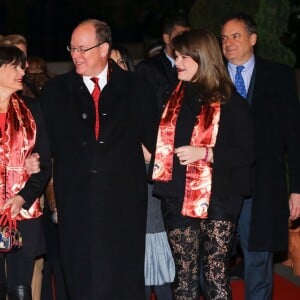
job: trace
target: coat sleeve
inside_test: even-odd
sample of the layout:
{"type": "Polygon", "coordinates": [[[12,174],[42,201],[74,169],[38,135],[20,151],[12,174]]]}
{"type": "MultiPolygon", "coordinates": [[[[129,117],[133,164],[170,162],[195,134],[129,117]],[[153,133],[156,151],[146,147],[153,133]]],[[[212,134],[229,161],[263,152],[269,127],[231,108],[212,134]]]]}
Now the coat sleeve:
{"type": "Polygon", "coordinates": [[[285,148],[287,155],[288,167],[289,189],[291,193],[300,193],[300,125],[300,106],[299,99],[297,93],[297,89],[295,77],[295,73],[291,69],[287,68],[283,68],[282,72],[279,73],[282,77],[278,84],[282,85],[282,90],[283,92],[281,101],[282,101],[281,105],[282,111],[280,114],[283,119],[284,128],[285,148]]]}
{"type": "Polygon", "coordinates": [[[48,138],[42,115],[38,101],[32,100],[28,106],[35,120],[37,128],[36,142],[32,153],[38,153],[40,156],[40,172],[36,174],[32,174],[22,190],[18,194],[23,197],[26,203],[25,205],[26,209],[30,207],[37,197],[41,196],[50,177],[51,173],[51,164],[48,138]]]}
{"type": "Polygon", "coordinates": [[[253,125],[249,107],[247,101],[235,94],[229,101],[230,102],[221,106],[221,116],[216,144],[213,150],[214,158],[214,169],[223,168],[228,169],[241,168],[249,166],[253,163],[255,157],[254,150],[254,138],[253,125]]]}
{"type": "Polygon", "coordinates": [[[156,102],[155,97],[154,91],[152,87],[147,81],[140,77],[137,82],[139,86],[136,105],[139,109],[139,114],[138,123],[141,141],[152,154],[155,149],[157,129],[159,122],[158,110],[156,102]]]}

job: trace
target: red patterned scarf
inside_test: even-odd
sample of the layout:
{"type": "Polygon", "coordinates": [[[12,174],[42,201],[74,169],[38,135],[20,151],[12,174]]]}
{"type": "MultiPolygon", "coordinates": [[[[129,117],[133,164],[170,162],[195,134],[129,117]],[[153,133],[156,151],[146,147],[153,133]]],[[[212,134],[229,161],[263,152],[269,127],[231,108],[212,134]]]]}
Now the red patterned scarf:
{"type": "MultiPolygon", "coordinates": [[[[5,130],[0,137],[0,207],[2,207],[7,199],[13,197],[22,189],[29,178],[25,166],[25,160],[32,152],[36,138],[36,124],[31,113],[22,100],[15,94],[13,94],[9,105],[5,126],[5,130]]],[[[42,214],[39,199],[36,200],[28,210],[22,208],[19,215],[17,216],[17,220],[36,218],[42,214]]]]}
{"type": "MultiPolygon", "coordinates": [[[[153,180],[160,181],[170,181],[172,178],[175,130],[178,115],[180,111],[184,96],[184,89],[181,81],[172,94],[164,110],[159,127],[157,141],[153,174],[153,180]]],[[[186,171],[186,175],[185,192],[182,210],[182,214],[186,216],[201,218],[206,218],[211,194],[212,174],[212,168],[211,163],[201,160],[188,165],[186,171]]],[[[200,147],[214,147],[216,140],[218,131],[220,116],[220,103],[218,102],[202,106],[201,110],[197,117],[192,134],[190,145],[200,147]],[[209,125],[205,124],[207,119],[207,114],[211,115],[211,121],[209,125]]]]}

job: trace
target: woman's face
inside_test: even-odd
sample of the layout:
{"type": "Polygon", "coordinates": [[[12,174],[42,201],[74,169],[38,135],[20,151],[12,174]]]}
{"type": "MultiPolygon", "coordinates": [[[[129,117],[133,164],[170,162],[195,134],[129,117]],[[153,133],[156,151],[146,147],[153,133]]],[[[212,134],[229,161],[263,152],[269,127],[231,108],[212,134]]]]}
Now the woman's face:
{"type": "Polygon", "coordinates": [[[20,65],[16,66],[12,64],[5,64],[7,65],[2,65],[0,68],[0,89],[3,90],[10,91],[8,92],[13,93],[23,88],[22,80],[25,73],[25,71],[20,65]]]}
{"type": "Polygon", "coordinates": [[[122,57],[119,50],[113,49],[111,51],[110,58],[114,60],[121,68],[127,71],[128,71],[128,67],[127,67],[126,63],[122,57]]]}
{"type": "Polygon", "coordinates": [[[199,65],[189,56],[183,55],[177,51],[175,51],[175,64],[177,69],[178,75],[178,79],[184,81],[191,81],[193,77],[196,73],[198,69],[199,65]]]}

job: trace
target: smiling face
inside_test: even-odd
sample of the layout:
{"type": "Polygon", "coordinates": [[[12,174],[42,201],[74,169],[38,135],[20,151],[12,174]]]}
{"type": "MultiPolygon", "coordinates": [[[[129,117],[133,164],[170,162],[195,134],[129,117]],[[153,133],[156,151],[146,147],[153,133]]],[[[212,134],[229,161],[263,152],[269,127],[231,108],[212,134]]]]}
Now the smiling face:
{"type": "Polygon", "coordinates": [[[72,34],[70,45],[71,49],[71,56],[76,69],[77,73],[84,76],[97,76],[105,67],[107,63],[109,48],[109,44],[105,43],[98,45],[101,41],[97,40],[95,27],[90,23],[85,23],[78,25],[74,30],[72,34]],[[85,52],[83,51],[81,52],[76,49],[87,49],[93,47],[93,48],[85,52]],[[96,45],[99,46],[94,47],[96,45]]]}
{"type": "Polygon", "coordinates": [[[222,46],[223,53],[227,60],[232,63],[236,65],[242,65],[250,59],[253,54],[254,50],[253,48],[256,43],[257,39],[257,35],[254,33],[249,33],[245,24],[241,21],[234,19],[225,23],[221,30],[222,46]]]}
{"type": "Polygon", "coordinates": [[[180,52],[176,51],[175,51],[175,63],[177,70],[178,74],[178,78],[179,80],[188,81],[192,81],[193,78],[197,71],[199,66],[191,57],[192,56],[182,55],[180,52]]]}
{"type": "Polygon", "coordinates": [[[0,69],[0,89],[8,91],[11,94],[23,88],[22,80],[24,75],[25,75],[25,70],[19,65],[16,66],[11,63],[12,64],[6,64],[1,66],[0,69]]]}

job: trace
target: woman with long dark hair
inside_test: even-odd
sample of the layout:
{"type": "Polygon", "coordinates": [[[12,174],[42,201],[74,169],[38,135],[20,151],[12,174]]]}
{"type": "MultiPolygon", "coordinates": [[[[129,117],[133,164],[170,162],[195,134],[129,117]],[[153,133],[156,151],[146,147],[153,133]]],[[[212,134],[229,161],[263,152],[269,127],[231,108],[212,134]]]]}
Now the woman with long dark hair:
{"type": "Polygon", "coordinates": [[[158,131],[157,145],[154,160],[153,178],[155,181],[154,192],[162,201],[162,209],[176,267],[176,275],[173,287],[174,299],[198,300],[200,296],[199,286],[200,266],[203,267],[204,286],[202,291],[207,299],[231,299],[228,269],[231,248],[234,235],[236,222],[244,196],[250,195],[250,166],[254,159],[252,123],[247,102],[238,95],[226,71],[217,39],[210,33],[204,30],[192,30],[183,33],[173,39],[179,83],[173,92],[163,112],[158,131]]]}

